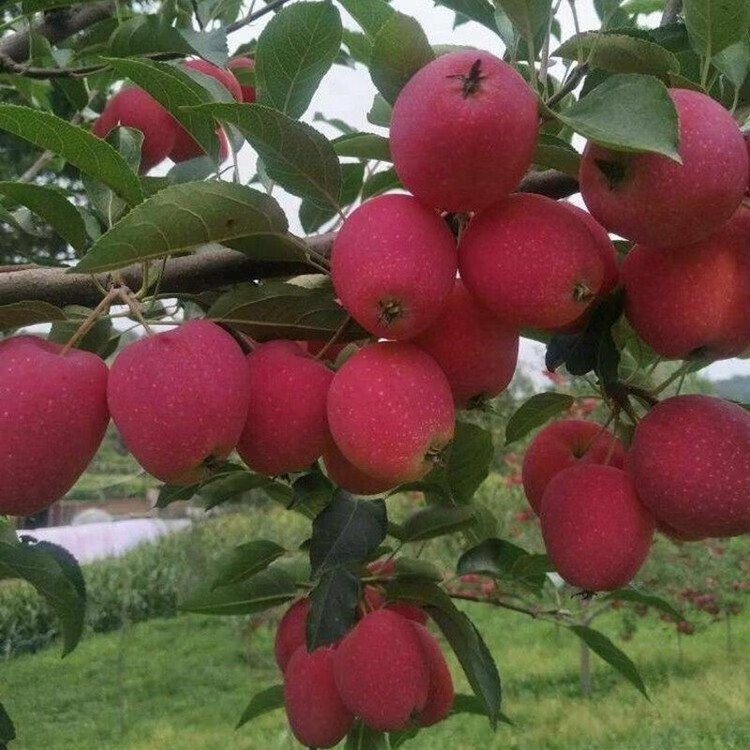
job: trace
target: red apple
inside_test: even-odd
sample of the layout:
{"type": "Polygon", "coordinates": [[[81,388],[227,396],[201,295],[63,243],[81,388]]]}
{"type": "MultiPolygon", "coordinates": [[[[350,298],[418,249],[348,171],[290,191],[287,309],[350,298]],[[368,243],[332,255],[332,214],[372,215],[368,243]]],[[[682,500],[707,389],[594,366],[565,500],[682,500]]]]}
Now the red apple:
{"type": "Polygon", "coordinates": [[[417,725],[424,727],[431,726],[445,719],[453,708],[454,690],[451,674],[438,642],[432,634],[421,624],[415,622],[414,627],[418,635],[426,662],[428,667],[430,680],[427,700],[425,706],[417,717],[417,725]]]}
{"type": "Polygon", "coordinates": [[[287,666],[295,651],[306,643],[306,628],[307,618],[310,608],[310,601],[307,597],[298,600],[292,604],[282,617],[277,628],[274,643],[274,653],[277,664],[282,673],[286,671],[287,666]]]}
{"type": "Polygon", "coordinates": [[[638,494],[660,522],[688,539],[735,536],[750,533],[750,414],[740,406],[706,395],[684,395],[667,399],[653,408],[637,425],[627,467],[632,474],[638,494]]]}
{"type": "Polygon", "coordinates": [[[328,417],[331,433],[339,449],[350,462],[367,475],[397,484],[422,478],[433,466],[437,457],[453,437],[455,413],[450,387],[441,369],[431,357],[411,344],[386,342],[368,345],[352,356],[335,375],[328,396],[328,417]]]}
{"type": "Polygon", "coordinates": [[[356,468],[341,452],[331,439],[323,454],[323,462],[327,476],[337,486],[351,493],[364,496],[381,494],[391,489],[395,486],[391,481],[379,479],[368,475],[356,468]]]}
{"type": "Polygon", "coordinates": [[[508,325],[520,327],[555,328],[571,323],[583,315],[599,293],[605,278],[604,264],[595,239],[583,220],[551,199],[538,195],[518,193],[477,214],[462,237],[459,247],[459,271],[467,289],[479,302],[508,325]]]}
{"type": "MultiPolygon", "coordinates": [[[[255,62],[253,58],[249,57],[237,57],[230,60],[228,64],[229,70],[250,69],[255,69],[255,62]]],[[[242,94],[241,101],[245,103],[252,103],[256,101],[256,88],[253,86],[240,84],[241,94],[242,94]]]]}
{"type": "Polygon", "coordinates": [[[232,336],[214,323],[206,320],[191,320],[172,330],[141,339],[125,347],[118,355],[111,369],[108,388],[108,402],[112,417],[126,445],[144,469],[162,481],[177,485],[188,485],[207,478],[215,464],[227,458],[237,445],[246,417],[249,398],[248,371],[244,355],[232,336]]]}
{"type": "Polygon", "coordinates": [[[455,241],[450,229],[437,213],[410,196],[402,195],[386,195],[369,200],[356,209],[345,221],[334,242],[331,259],[331,270],[334,287],[342,305],[368,332],[380,337],[402,340],[411,338],[427,328],[438,316],[449,295],[456,275],[457,257],[455,241]]]}
{"type": "Polygon", "coordinates": [[[748,154],[739,128],[732,117],[721,105],[705,94],[685,89],[671,89],[669,93],[676,107],[679,119],[679,152],[682,164],[660,154],[616,152],[593,144],[587,145],[581,162],[580,185],[583,198],[592,215],[608,230],[631,240],[653,246],[682,245],[703,240],[730,218],[739,205],[748,185],[748,154]]]}
{"type": "Polygon", "coordinates": [[[419,199],[433,208],[455,212],[466,212],[480,210],[500,200],[513,190],[530,166],[538,135],[537,104],[533,93],[523,78],[509,65],[489,53],[475,50],[463,50],[440,56],[417,72],[402,89],[394,106],[390,128],[390,145],[396,171],[404,185],[419,199]]]}
{"type": "Polygon", "coordinates": [[[27,516],[39,512],[67,493],[85,470],[101,444],[109,419],[106,400],[107,368],[102,360],[88,352],[72,349],[63,355],[61,346],[33,336],[16,336],[0,341],[0,514],[27,516]]]}

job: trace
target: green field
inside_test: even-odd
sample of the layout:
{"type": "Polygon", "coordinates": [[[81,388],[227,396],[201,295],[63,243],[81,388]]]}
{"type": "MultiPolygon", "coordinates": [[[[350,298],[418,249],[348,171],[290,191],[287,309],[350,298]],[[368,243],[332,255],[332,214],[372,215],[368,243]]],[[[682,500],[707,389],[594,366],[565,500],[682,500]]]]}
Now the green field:
{"type": "MultiPolygon", "coordinates": [[[[287,749],[298,747],[287,732],[281,711],[269,714],[236,732],[232,729],[251,694],[279,680],[271,653],[272,624],[263,624],[251,634],[234,621],[188,616],[172,620],[156,620],[129,627],[119,633],[88,637],[72,655],[61,662],[56,648],[10,660],[3,665],[0,680],[0,698],[16,721],[19,735],[15,750],[197,750],[218,748],[222,750],[287,749]]],[[[652,697],[651,704],[602,663],[594,663],[595,698],[583,700],[578,693],[578,646],[573,636],[548,624],[530,621],[519,615],[474,606],[471,612],[499,662],[504,682],[504,711],[516,722],[514,727],[502,726],[494,736],[482,718],[462,715],[424,733],[405,746],[416,750],[523,749],[540,750],[749,750],[750,742],[750,619],[746,614],[734,620],[734,652],[728,653],[723,624],[705,627],[692,637],[683,637],[681,658],[674,628],[649,617],[639,621],[635,638],[622,646],[640,666],[652,697]]],[[[615,638],[620,620],[614,614],[596,625],[615,638]]]]}

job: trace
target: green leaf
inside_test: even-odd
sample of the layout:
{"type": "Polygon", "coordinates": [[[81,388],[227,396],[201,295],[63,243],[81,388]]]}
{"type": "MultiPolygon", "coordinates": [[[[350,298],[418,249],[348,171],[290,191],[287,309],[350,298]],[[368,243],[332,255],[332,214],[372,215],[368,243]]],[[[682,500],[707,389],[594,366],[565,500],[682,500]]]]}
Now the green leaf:
{"type": "Polygon", "coordinates": [[[255,57],[256,65],[255,69],[258,103],[274,108],[296,119],[302,116],[307,109],[322,79],[331,67],[340,49],[342,38],[342,26],[339,12],[331,2],[299,2],[284,8],[276,14],[260,34],[255,57]]]}
{"type": "Polygon", "coordinates": [[[288,507],[312,519],[316,517],[330,502],[333,496],[334,488],[333,484],[320,471],[314,471],[306,474],[295,480],[292,485],[292,496],[288,507]]]}
{"type": "Polygon", "coordinates": [[[493,730],[501,716],[501,687],[500,678],[493,657],[475,626],[465,614],[457,609],[448,595],[435,584],[400,579],[386,584],[387,596],[389,600],[410,602],[423,607],[439,627],[454,651],[475,694],[482,704],[484,714],[488,716],[493,730]]]}
{"type": "Polygon", "coordinates": [[[542,425],[555,416],[570,408],[576,399],[572,396],[554,392],[544,392],[533,396],[521,405],[511,417],[506,426],[506,446],[526,436],[529,432],[542,425]]]}
{"type": "Polygon", "coordinates": [[[679,136],[677,112],[665,85],[655,77],[632,74],[618,74],[610,77],[594,89],[584,98],[561,112],[555,112],[556,117],[575,131],[592,141],[617,151],[651,152],[662,154],[676,161],[680,161],[678,150],[679,136]]]}
{"type": "Polygon", "coordinates": [[[219,143],[214,124],[208,113],[196,107],[218,99],[231,99],[231,94],[220,84],[211,78],[196,71],[188,71],[173,64],[154,61],[128,59],[106,58],[110,65],[117,73],[128,78],[145,90],[165,108],[186,129],[209,156],[218,161],[219,157],[219,143]]]}
{"type": "Polygon", "coordinates": [[[378,90],[389,103],[393,104],[402,88],[419,69],[434,59],[434,54],[425,34],[418,22],[414,19],[401,13],[397,13],[381,27],[374,39],[370,65],[370,71],[373,82],[378,90]]]}
{"type": "Polygon", "coordinates": [[[327,570],[320,578],[310,594],[311,606],[306,625],[306,637],[308,650],[311,651],[318,647],[336,642],[348,632],[356,621],[356,608],[362,593],[362,586],[358,577],[344,567],[339,566],[327,570]]]}
{"type": "MultiPolygon", "coordinates": [[[[338,216],[337,210],[331,206],[321,206],[308,199],[302,201],[299,213],[300,222],[304,231],[308,234],[316,232],[327,222],[338,216]]],[[[347,206],[355,202],[362,188],[365,168],[364,163],[347,163],[341,165],[342,177],[342,185],[340,202],[342,206],[347,206]]]]}
{"type": "Polygon", "coordinates": [[[360,721],[354,727],[347,736],[344,750],[390,750],[390,745],[387,734],[369,728],[360,721]]]}
{"type": "Polygon", "coordinates": [[[367,119],[371,124],[387,128],[389,127],[392,114],[392,107],[381,94],[376,94],[371,107],[367,115],[367,119]]]}
{"type": "Polygon", "coordinates": [[[220,120],[237,126],[263,161],[269,177],[290,193],[302,198],[307,198],[319,204],[338,207],[342,184],[340,164],[332,145],[323,135],[308,125],[293,120],[282,113],[258,104],[216,104],[199,108],[220,120]]]}
{"type": "Polygon", "coordinates": [[[647,605],[668,615],[678,622],[686,618],[668,602],[661,597],[643,592],[633,587],[627,587],[613,592],[603,598],[607,600],[631,602],[647,605]]]}
{"type": "Polygon", "coordinates": [[[50,150],[83,172],[106,184],[130,205],[137,205],[143,198],[140,182],[137,176],[112,146],[88,132],[50,113],[17,105],[0,103],[0,128],[41,148],[50,150]]]}
{"type": "MultiPolygon", "coordinates": [[[[24,15],[31,14],[37,12],[49,10],[56,8],[66,7],[70,5],[69,0],[23,0],[21,6],[24,15]]],[[[96,1],[94,0],[83,0],[82,4],[96,1]]]]}
{"type": "Polygon", "coordinates": [[[336,152],[340,156],[353,157],[359,159],[392,162],[388,138],[376,134],[360,132],[354,132],[337,137],[332,143],[336,152]]]}
{"type": "Polygon", "coordinates": [[[518,581],[535,589],[541,589],[546,579],[544,570],[539,570],[539,555],[531,555],[520,547],[504,540],[495,538],[491,538],[483,541],[479,544],[463,553],[459,559],[456,570],[458,575],[475,574],[487,575],[504,580],[518,581]]]}
{"type": "Polygon", "coordinates": [[[750,28],[750,0],[683,0],[683,18],[688,31],[691,44],[697,53],[705,57],[712,57],[730,45],[743,39],[750,28]]]}
{"type": "Polygon", "coordinates": [[[365,34],[344,28],[342,38],[351,55],[354,60],[365,65],[369,65],[372,49],[372,44],[365,34]]]}
{"type": "Polygon", "coordinates": [[[362,199],[365,200],[392,190],[403,189],[403,186],[394,168],[391,168],[374,174],[367,178],[362,187],[362,199]]]}
{"type": "Polygon", "coordinates": [[[736,88],[740,88],[745,81],[750,71],[750,41],[744,40],[727,47],[721,52],[713,58],[713,63],[716,67],[732,84],[736,88]]]}
{"type": "Polygon", "coordinates": [[[16,738],[15,728],[13,722],[2,703],[0,703],[0,748],[16,738]]]}
{"type": "Polygon", "coordinates": [[[27,183],[15,182],[0,182],[0,194],[6,195],[16,202],[22,204],[49,224],[54,230],[77,250],[81,250],[87,242],[87,235],[84,221],[81,214],[60,189],[50,186],[41,186],[27,183]]]}
{"type": "Polygon", "coordinates": [[[284,700],[283,685],[278,684],[270,687],[254,695],[247,707],[240,718],[235,728],[238,729],[248,722],[262,715],[284,707],[284,700]]]}
{"type": "Polygon", "coordinates": [[[494,9],[488,0],[436,0],[437,4],[448,8],[468,18],[481,24],[492,31],[498,34],[498,29],[495,17],[494,9]]]}
{"type": "Polygon", "coordinates": [[[313,523],[313,532],[309,550],[312,573],[317,577],[333,567],[366,560],[385,538],[387,531],[387,515],[384,501],[356,498],[348,493],[340,490],[335,493],[331,502],[318,514],[313,523]]]}
{"type": "Polygon", "coordinates": [[[453,533],[473,525],[475,518],[475,508],[471,505],[451,506],[431,505],[418,510],[408,517],[401,527],[401,540],[407,542],[422,541],[453,533]]]}
{"type": "Polygon", "coordinates": [[[258,613],[277,605],[290,601],[297,594],[294,580],[280,569],[271,568],[260,572],[251,578],[240,583],[223,586],[216,589],[198,592],[179,603],[178,608],[183,611],[205,614],[224,615],[246,615],[258,613]]]}
{"type": "Polygon", "coordinates": [[[54,610],[61,622],[63,641],[63,656],[69,654],[77,645],[83,633],[86,600],[84,591],[80,585],[80,570],[77,575],[72,572],[73,567],[77,568],[77,564],[69,554],[60,559],[55,545],[44,544],[10,543],[6,541],[0,541],[0,578],[18,578],[28,581],[54,610]]]}
{"type": "MultiPolygon", "coordinates": [[[[517,30],[521,37],[528,41],[534,39],[540,31],[546,27],[551,11],[552,0],[496,0],[496,3],[500,6],[517,30]]],[[[536,50],[537,54],[541,50],[536,50]]]]}
{"type": "Polygon", "coordinates": [[[274,542],[266,540],[256,540],[239,545],[221,557],[218,563],[218,570],[213,580],[213,588],[225,585],[238,583],[249,578],[268,567],[271,562],[285,554],[286,550],[274,542]]]}
{"type": "Polygon", "coordinates": [[[572,176],[578,178],[580,163],[580,156],[573,146],[567,142],[553,135],[543,133],[539,136],[533,159],[533,163],[539,167],[546,169],[556,169],[572,176]]]}
{"type": "MultiPolygon", "coordinates": [[[[118,335],[114,331],[111,319],[104,317],[97,320],[83,337],[74,345],[79,349],[99,354],[103,354],[110,349],[113,337],[118,335]]],[[[64,311],[67,319],[63,321],[54,321],[48,336],[48,340],[64,345],[76,332],[92,312],[90,308],[78,306],[67,306],[64,311]]]]}
{"type": "MultiPolygon", "coordinates": [[[[229,292],[218,298],[207,313],[207,318],[226,323],[259,341],[265,341],[277,338],[286,338],[296,340],[326,340],[338,331],[347,318],[347,314],[334,299],[330,291],[305,288],[280,282],[268,282],[261,285],[247,285],[229,292]]],[[[355,341],[368,336],[357,325],[351,324],[340,334],[341,341],[355,341]]]]}
{"type": "Polygon", "coordinates": [[[339,0],[340,3],[355,20],[369,38],[373,40],[377,35],[380,30],[396,13],[385,0],[339,0]]]}
{"type": "Polygon", "coordinates": [[[645,685],[637,668],[630,658],[602,633],[593,629],[579,625],[572,625],[568,628],[577,635],[593,651],[635,686],[646,698],[650,701],[645,685]]]}
{"type": "Polygon", "coordinates": [[[0,331],[9,330],[49,322],[66,320],[65,314],[57,307],[45,302],[36,300],[29,300],[0,306],[0,331]]]}
{"type": "Polygon", "coordinates": [[[648,40],[625,34],[614,33],[584,32],[574,36],[567,40],[553,52],[552,56],[574,61],[587,61],[592,67],[601,69],[614,73],[634,73],[651,74],[667,81],[670,72],[679,72],[680,66],[678,59],[674,54],[658,44],[648,40]]]}
{"type": "Polygon", "coordinates": [[[218,66],[224,66],[228,59],[226,30],[219,28],[196,33],[189,29],[180,29],[172,26],[167,18],[161,15],[138,15],[125,21],[116,28],[109,41],[108,55],[115,57],[134,57],[157,53],[178,53],[188,55],[194,54],[218,66]]]}
{"type": "Polygon", "coordinates": [[[121,268],[134,263],[192,250],[200,244],[215,242],[239,249],[270,236],[285,234],[287,227],[284,214],[274,199],[264,193],[233,183],[213,181],[178,184],[170,186],[143,202],[98,239],[73,271],[93,273],[121,268]]]}

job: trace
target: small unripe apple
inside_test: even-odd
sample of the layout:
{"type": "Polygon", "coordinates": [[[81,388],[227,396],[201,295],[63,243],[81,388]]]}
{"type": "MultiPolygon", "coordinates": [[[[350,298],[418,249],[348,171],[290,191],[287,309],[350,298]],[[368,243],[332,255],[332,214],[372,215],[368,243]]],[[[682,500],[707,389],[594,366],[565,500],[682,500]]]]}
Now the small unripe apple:
{"type": "Polygon", "coordinates": [[[306,626],[307,618],[310,608],[310,601],[307,597],[298,600],[291,605],[280,620],[275,636],[274,647],[274,653],[277,664],[282,673],[286,671],[287,666],[293,654],[298,648],[306,643],[306,626]]]}
{"type": "Polygon", "coordinates": [[[448,300],[439,316],[428,329],[414,339],[414,343],[433,357],[445,374],[451,387],[457,407],[462,409],[480,406],[506,389],[514,374],[518,358],[519,338],[517,330],[493,315],[474,300],[461,280],[456,280],[448,300]]]}
{"type": "Polygon", "coordinates": [[[361,471],[344,456],[333,441],[331,440],[323,453],[322,459],[328,478],[339,487],[351,493],[362,496],[379,495],[391,489],[395,486],[391,481],[379,479],[368,475],[361,471]]]}
{"type": "Polygon", "coordinates": [[[638,494],[660,522],[688,539],[735,536],[750,533],[750,414],[740,406],[714,397],[702,395],[685,395],[668,398],[650,410],[637,426],[629,456],[628,469],[632,474],[638,494]]]}
{"type": "Polygon", "coordinates": [[[174,146],[178,128],[177,124],[168,111],[144,90],[136,87],[127,87],[122,89],[110,99],[98,119],[92,127],[92,133],[104,139],[112,129],[120,125],[138,130],[143,134],[141,154],[140,172],[145,173],[168,157],[174,146]]]}
{"type": "Polygon", "coordinates": [[[587,145],[582,158],[580,172],[581,193],[591,214],[608,230],[627,239],[653,246],[682,245],[703,240],[730,218],[739,205],[748,186],[748,153],[738,126],[730,114],[717,102],[705,94],[685,89],[670,89],[669,93],[676,107],[679,120],[679,152],[682,164],[660,154],[616,152],[591,143],[587,145]]]}
{"type": "Polygon", "coordinates": [[[379,731],[397,731],[405,729],[426,706],[430,685],[430,671],[425,658],[421,641],[412,622],[387,609],[379,609],[364,616],[340,643],[334,654],[334,674],[339,693],[345,705],[368,726],[379,731]]]}
{"type": "Polygon", "coordinates": [[[455,414],[450,387],[441,369],[431,357],[414,345],[402,343],[384,342],[367,345],[352,356],[334,376],[328,395],[328,420],[332,436],[343,455],[361,471],[371,476],[396,484],[419,479],[431,470],[442,451],[453,437],[455,414]]]}
{"type": "Polygon", "coordinates": [[[544,492],[551,480],[563,470],[579,464],[608,464],[616,468],[622,468],[625,456],[625,450],[620,440],[600,424],[583,420],[567,419],[552,422],[539,432],[529,446],[524,456],[522,468],[522,478],[525,494],[534,511],[539,515],[544,492]]]}
{"type": "Polygon", "coordinates": [[[290,726],[297,740],[305,746],[312,748],[330,748],[337,744],[347,735],[354,723],[354,717],[341,700],[334,677],[334,648],[322,647],[308,654],[305,646],[300,646],[293,654],[284,676],[284,704],[290,726]]]}
{"type": "Polygon", "coordinates": [[[417,717],[417,725],[424,727],[431,726],[443,720],[450,712],[453,706],[454,696],[454,689],[451,674],[439,644],[435,638],[423,625],[415,623],[414,627],[419,638],[429,673],[429,689],[426,704],[417,717]]]}
{"type": "Polygon", "coordinates": [[[574,322],[585,312],[599,293],[605,278],[604,266],[596,241],[583,220],[551,199],[540,195],[517,193],[476,215],[461,239],[459,247],[459,271],[468,291],[485,307],[507,324],[519,327],[555,328],[574,322]]]}
{"type": "Polygon", "coordinates": [[[67,493],[85,470],[101,444],[109,419],[106,400],[107,368],[103,361],[93,354],[73,348],[63,355],[61,345],[31,336],[16,336],[0,341],[0,514],[26,516],[34,514],[47,507],[67,493]]]}
{"type": "Polygon", "coordinates": [[[330,441],[326,412],[327,394],[334,375],[323,363],[308,355],[293,341],[278,340],[258,345],[247,357],[249,401],[247,420],[238,445],[238,452],[251,469],[272,476],[306,470],[319,458],[330,441]]]}
{"type": "Polygon", "coordinates": [[[685,359],[696,357],[717,359],[737,356],[750,346],[750,228],[741,216],[736,216],[708,238],[692,245],[655,248],[638,244],[627,254],[620,273],[626,293],[626,316],[636,333],[660,356],[672,359],[685,359]]]}
{"type": "MultiPolygon", "coordinates": [[[[229,70],[250,69],[255,69],[255,62],[253,58],[243,56],[231,59],[228,63],[229,70]]],[[[244,103],[252,103],[256,101],[256,88],[253,86],[245,85],[240,82],[240,88],[242,96],[241,101],[244,103]]]]}
{"type": "Polygon", "coordinates": [[[591,592],[616,590],[628,584],[645,561],[650,549],[655,526],[654,518],[637,496],[631,477],[627,473],[614,467],[592,464],[583,464],[566,469],[555,476],[547,487],[543,497],[540,516],[542,531],[547,552],[558,573],[570,584],[591,592]]]}
{"type": "Polygon", "coordinates": [[[345,221],[334,242],[331,258],[331,273],[335,290],[343,306],[367,331],[379,337],[402,340],[411,338],[427,328],[438,316],[451,290],[456,274],[457,256],[455,239],[447,225],[436,212],[407,195],[386,195],[369,200],[357,208],[345,221]]]}
{"type": "Polygon", "coordinates": [[[442,55],[418,71],[402,89],[394,105],[390,128],[390,145],[396,171],[404,185],[419,199],[433,208],[454,212],[478,211],[503,198],[513,190],[530,166],[538,135],[538,117],[536,100],[525,80],[509,65],[489,53],[475,50],[465,50],[442,55]]]}
{"type": "Polygon", "coordinates": [[[191,320],[172,330],[147,337],[126,346],[116,358],[110,373],[108,389],[108,402],[112,417],[127,447],[145,470],[162,481],[177,485],[188,485],[208,478],[215,464],[227,458],[237,445],[247,414],[249,395],[247,363],[241,350],[230,334],[214,323],[206,320],[191,320]]]}

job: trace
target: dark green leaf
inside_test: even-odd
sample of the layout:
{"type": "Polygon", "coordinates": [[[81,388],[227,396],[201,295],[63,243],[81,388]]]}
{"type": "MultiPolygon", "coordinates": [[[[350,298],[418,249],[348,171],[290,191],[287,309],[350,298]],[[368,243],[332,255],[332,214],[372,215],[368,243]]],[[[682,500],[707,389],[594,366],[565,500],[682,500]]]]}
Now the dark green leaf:
{"type": "Polygon", "coordinates": [[[637,668],[630,658],[602,633],[588,627],[577,625],[573,625],[568,628],[577,635],[593,651],[635,686],[646,698],[650,700],[645,686],[637,668]]]}
{"type": "Polygon", "coordinates": [[[56,548],[52,550],[53,545],[37,545],[0,541],[0,578],[19,578],[27,581],[44,597],[60,619],[62,627],[63,643],[63,657],[71,652],[77,645],[83,633],[86,599],[82,592],[78,575],[72,571],[78,566],[68,555],[60,559],[56,548]]]}
{"type": "Polygon", "coordinates": [[[116,72],[129,78],[165,107],[192,136],[205,152],[215,160],[219,160],[219,143],[212,120],[205,111],[196,106],[220,99],[232,99],[229,91],[213,79],[196,71],[188,71],[173,64],[154,61],[108,58],[109,63],[116,72]]]}
{"type": "Polygon", "coordinates": [[[387,734],[369,728],[360,721],[354,727],[347,736],[344,750],[390,750],[390,745],[387,734]]]}
{"type": "Polygon", "coordinates": [[[487,476],[494,453],[492,434],[487,430],[472,423],[457,421],[453,440],[448,448],[444,457],[444,466],[437,469],[435,473],[438,477],[441,473],[454,501],[461,503],[468,503],[487,476]]]}
{"type": "Polygon", "coordinates": [[[305,474],[292,484],[292,494],[289,508],[298,511],[309,518],[314,519],[330,502],[333,496],[334,486],[322,473],[316,471],[305,474]]]}
{"type": "Polygon", "coordinates": [[[395,15],[395,12],[385,0],[339,0],[340,3],[355,20],[363,30],[368,37],[373,40],[385,23],[395,15]]]}
{"type": "Polygon", "coordinates": [[[472,20],[477,22],[494,32],[498,33],[497,24],[495,20],[495,13],[491,3],[486,0],[436,0],[437,4],[453,10],[472,20]]]}
{"type": "Polygon", "coordinates": [[[680,162],[678,151],[679,134],[677,112],[665,85],[652,76],[629,74],[617,74],[608,78],[585,97],[563,111],[554,113],[556,117],[575,131],[592,141],[617,151],[651,152],[661,154],[680,162]]]}
{"type": "Polygon", "coordinates": [[[278,684],[270,687],[254,695],[247,707],[240,718],[235,728],[238,729],[248,722],[264,714],[284,707],[284,700],[283,685],[278,684]]]}
{"type": "Polygon", "coordinates": [[[683,16],[689,35],[691,44],[697,53],[705,57],[712,57],[730,45],[744,38],[750,27],[750,0],[683,0],[683,16]]]}
{"type": "Polygon", "coordinates": [[[285,233],[287,228],[284,214],[273,198],[251,188],[228,182],[212,181],[189,183],[170,186],[143,202],[100,238],[78,264],[74,271],[93,273],[125,267],[131,264],[190,250],[203,243],[216,242],[240,249],[251,238],[256,239],[285,233]]]}
{"type": "Polygon", "coordinates": [[[311,606],[307,621],[306,637],[308,650],[311,651],[318,647],[336,642],[348,632],[355,622],[356,610],[362,591],[361,583],[358,577],[344,567],[333,567],[323,574],[310,594],[311,606]]]}
{"type": "Polygon", "coordinates": [[[713,63],[716,67],[732,84],[736,88],[740,88],[747,78],[750,71],[750,41],[744,40],[726,48],[713,58],[713,63]]]}
{"type": "Polygon", "coordinates": [[[633,587],[627,587],[613,592],[605,597],[605,600],[623,601],[641,604],[654,608],[668,615],[678,622],[684,620],[684,616],[669,603],[661,597],[643,592],[633,587]]]}
{"type": "Polygon", "coordinates": [[[266,568],[274,560],[285,554],[286,550],[274,542],[266,540],[256,540],[239,545],[221,557],[217,564],[218,570],[213,580],[213,588],[225,585],[237,583],[247,579],[266,568]]]}
{"type": "Polygon", "coordinates": [[[553,135],[542,133],[539,137],[532,162],[539,167],[546,169],[556,169],[577,178],[580,165],[580,155],[569,143],[553,135]]]}
{"type": "Polygon", "coordinates": [[[24,205],[50,225],[54,230],[77,250],[81,250],[87,242],[87,235],[85,226],[82,216],[77,209],[60,189],[50,186],[43,186],[18,182],[0,182],[0,194],[6,195],[16,202],[24,205]]]}
{"type": "Polygon", "coordinates": [[[540,568],[545,567],[549,568],[548,561],[546,566],[540,565],[539,555],[531,555],[520,547],[504,540],[495,538],[485,540],[462,555],[457,564],[457,575],[476,574],[486,575],[505,580],[517,581],[535,589],[541,589],[545,581],[546,570],[540,568]]]}
{"type": "MultiPolygon", "coordinates": [[[[317,231],[327,222],[338,216],[337,210],[331,206],[321,206],[309,200],[304,200],[300,207],[299,218],[303,229],[308,235],[317,231]]],[[[361,190],[364,176],[364,163],[348,163],[341,165],[342,177],[342,186],[340,202],[342,206],[347,206],[355,202],[361,190]]]]}
{"type": "Polygon", "coordinates": [[[679,62],[675,55],[663,47],[651,41],[626,34],[615,33],[583,32],[572,37],[564,42],[552,55],[568,60],[588,61],[591,66],[614,73],[636,73],[649,74],[667,80],[670,72],[679,72],[680,67],[679,62]]]}
{"type": "Polygon", "coordinates": [[[392,114],[392,107],[381,94],[376,94],[371,108],[367,115],[367,120],[374,125],[385,127],[389,127],[392,114]]]}
{"type": "Polygon", "coordinates": [[[524,437],[530,432],[571,407],[575,400],[573,396],[554,392],[544,392],[533,396],[521,405],[511,417],[506,427],[506,446],[524,437]]]}
{"type": "Polygon", "coordinates": [[[65,321],[65,315],[62,310],[45,302],[34,300],[29,300],[0,306],[0,331],[4,331],[27,326],[55,321],[65,321]]]}
{"type": "Polygon", "coordinates": [[[485,715],[489,717],[491,725],[494,729],[500,717],[501,703],[501,689],[500,678],[493,657],[478,631],[466,615],[457,609],[447,594],[434,584],[399,579],[386,585],[388,600],[411,602],[423,607],[440,628],[454,651],[476,696],[482,703],[485,715]]]}
{"type": "Polygon", "coordinates": [[[453,533],[473,525],[475,519],[474,515],[475,511],[472,505],[449,506],[431,505],[416,511],[401,525],[401,533],[402,541],[407,542],[422,541],[453,533]]]}
{"type": "Polygon", "coordinates": [[[387,515],[384,501],[356,498],[345,492],[340,490],[335,493],[331,502],[318,514],[313,523],[313,532],[310,548],[310,559],[313,575],[318,576],[336,566],[366,560],[384,539],[387,533],[387,515]]]}
{"type": "Polygon", "coordinates": [[[258,102],[278,110],[296,119],[304,114],[323,77],[331,67],[340,49],[342,38],[342,25],[338,10],[329,2],[298,2],[279,11],[264,29],[258,40],[255,67],[258,102]]]}
{"type": "Polygon", "coordinates": [[[394,190],[403,189],[403,186],[394,168],[388,169],[371,175],[365,182],[362,189],[362,199],[366,200],[377,195],[394,190]]]}
{"type": "MultiPolygon", "coordinates": [[[[113,337],[117,334],[113,334],[113,327],[111,319],[104,317],[98,319],[89,330],[75,345],[78,349],[100,354],[109,350],[113,337]]],[[[54,322],[48,336],[49,340],[64,345],[76,332],[80,327],[83,321],[91,314],[92,310],[88,308],[75,306],[70,306],[65,309],[67,320],[54,322]]]]}
{"type": "Polygon", "coordinates": [[[0,703],[0,746],[4,747],[4,745],[15,739],[16,735],[14,724],[2,703],[0,703]]]}
{"type": "Polygon", "coordinates": [[[401,13],[396,13],[380,29],[374,39],[370,65],[370,73],[375,86],[387,101],[393,104],[402,88],[415,73],[434,58],[434,54],[425,34],[418,22],[414,19],[401,13]]]}
{"type": "Polygon", "coordinates": [[[272,495],[276,491],[284,492],[284,500],[289,490],[287,486],[266,476],[248,471],[237,471],[226,475],[214,476],[200,487],[198,493],[204,501],[207,510],[215,507],[222,503],[235,499],[249,491],[261,489],[272,495]]]}
{"type": "MultiPolygon", "coordinates": [[[[227,323],[233,327],[259,341],[286,338],[297,340],[326,340],[339,330],[347,318],[347,314],[335,301],[330,291],[311,289],[279,282],[271,282],[259,286],[251,285],[241,287],[218,298],[206,315],[211,319],[227,323]]],[[[343,331],[340,337],[341,341],[354,341],[368,336],[357,326],[352,324],[343,331]]]]}
{"type": "Polygon", "coordinates": [[[41,148],[50,150],[79,169],[110,187],[131,206],[140,203],[143,197],[139,179],[120,155],[106,142],[86,131],[52,114],[21,106],[3,103],[0,106],[0,128],[41,148]]]}
{"type": "Polygon", "coordinates": [[[427,561],[400,556],[395,561],[394,573],[397,578],[414,578],[437,582],[439,583],[443,578],[443,573],[437,566],[427,561]]]}
{"type": "MultiPolygon", "coordinates": [[[[464,694],[456,694],[454,698],[454,702],[451,716],[463,713],[475,715],[485,715],[485,711],[481,702],[476,696],[464,694]]],[[[513,723],[505,714],[501,712],[498,717],[499,721],[513,726],[513,723]]]]}
{"type": "Polygon", "coordinates": [[[109,41],[109,55],[116,57],[134,57],[157,53],[168,53],[195,54],[219,66],[224,66],[228,58],[226,30],[219,28],[196,33],[189,29],[175,28],[164,15],[158,15],[138,15],[127,20],[118,26],[109,41]]]}
{"type": "Polygon", "coordinates": [[[496,0],[497,4],[500,6],[517,30],[520,36],[527,40],[533,40],[539,32],[546,28],[551,11],[552,0],[496,0]]]}
{"type": "Polygon", "coordinates": [[[277,605],[290,601],[296,594],[295,582],[289,575],[277,568],[269,568],[240,583],[228,585],[212,590],[200,591],[180,602],[178,608],[183,611],[193,612],[201,614],[228,615],[246,615],[258,613],[277,605]]]}
{"type": "Polygon", "coordinates": [[[260,156],[271,179],[293,195],[309,199],[319,204],[338,207],[342,181],[340,165],[332,145],[324,136],[308,125],[293,120],[282,113],[261,105],[216,104],[201,108],[218,119],[237,126],[260,156]]]}
{"type": "Polygon", "coordinates": [[[339,156],[355,157],[359,159],[392,162],[388,138],[376,134],[360,132],[354,132],[337,137],[332,143],[336,152],[339,156]]]}

